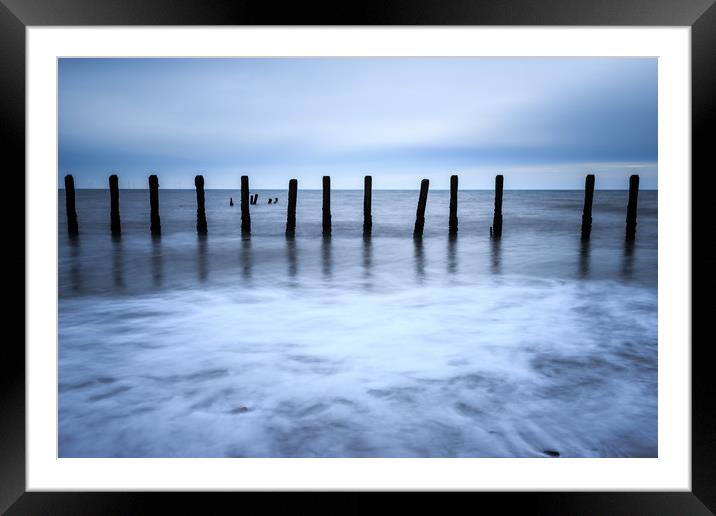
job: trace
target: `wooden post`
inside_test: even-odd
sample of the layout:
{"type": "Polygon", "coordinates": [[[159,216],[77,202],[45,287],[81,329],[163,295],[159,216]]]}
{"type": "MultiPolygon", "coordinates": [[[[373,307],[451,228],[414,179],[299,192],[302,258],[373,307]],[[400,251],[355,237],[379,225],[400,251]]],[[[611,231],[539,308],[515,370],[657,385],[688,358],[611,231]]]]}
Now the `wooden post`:
{"type": "Polygon", "coordinates": [[[158,177],[155,175],[150,175],[149,178],[150,202],[150,229],[152,235],[161,235],[161,229],[159,211],[159,205],[158,186],[159,188],[158,177]]]}
{"type": "Polygon", "coordinates": [[[637,220],[637,204],[639,185],[639,175],[631,175],[629,183],[629,193],[626,222],[626,240],[635,240],[637,220]]]}
{"type": "Polygon", "coordinates": [[[595,177],[592,173],[586,176],[585,183],[584,205],[583,210],[581,232],[581,238],[585,240],[590,238],[592,222],[592,209],[595,181],[595,177]]]}
{"type": "Polygon", "coordinates": [[[75,195],[74,180],[72,175],[69,174],[64,177],[65,188],[66,206],[67,229],[69,235],[73,236],[79,234],[77,216],[75,202],[75,195]]]}
{"type": "Polygon", "coordinates": [[[424,178],[421,182],[418,204],[416,214],[416,218],[413,236],[415,238],[422,238],[425,220],[424,216],[426,205],[429,186],[429,180],[424,178]]]}
{"type": "Polygon", "coordinates": [[[287,213],[286,234],[287,237],[292,237],[295,235],[296,219],[297,184],[297,179],[291,179],[289,182],[288,205],[287,213]]]}
{"type": "Polygon", "coordinates": [[[449,235],[455,236],[458,231],[458,219],[457,215],[458,203],[458,175],[452,175],[450,179],[450,193],[449,216],[449,235]]]}
{"type": "Polygon", "coordinates": [[[363,209],[364,213],[363,232],[364,236],[369,236],[372,231],[372,176],[364,176],[364,204],[363,209]]]}
{"type": "Polygon", "coordinates": [[[204,180],[203,175],[198,175],[195,177],[195,181],[197,204],[197,222],[196,226],[198,234],[205,234],[208,232],[205,211],[205,203],[204,180]]]}
{"type": "Polygon", "coordinates": [[[114,174],[109,176],[110,202],[110,210],[111,234],[118,237],[121,233],[121,227],[119,205],[119,197],[118,176],[114,174]]]}
{"type": "Polygon", "coordinates": [[[502,222],[503,224],[502,213],[503,185],[504,181],[503,175],[497,175],[495,179],[495,200],[492,232],[493,238],[500,238],[502,234],[502,222]]]}
{"type": "Polygon", "coordinates": [[[331,219],[330,196],[330,176],[323,176],[323,197],[322,220],[322,228],[323,236],[331,236],[331,219]]]}
{"type": "Polygon", "coordinates": [[[248,176],[241,176],[241,228],[242,234],[250,234],[251,228],[249,200],[249,180],[248,176]]]}

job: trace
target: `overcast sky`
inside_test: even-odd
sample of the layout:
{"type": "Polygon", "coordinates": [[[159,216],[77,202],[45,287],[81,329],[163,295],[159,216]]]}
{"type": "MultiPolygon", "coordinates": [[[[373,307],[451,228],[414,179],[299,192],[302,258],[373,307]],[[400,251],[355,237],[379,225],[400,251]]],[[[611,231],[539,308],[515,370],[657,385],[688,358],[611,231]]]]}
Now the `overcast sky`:
{"type": "Polygon", "coordinates": [[[362,176],[372,174],[374,188],[418,189],[421,177],[431,178],[431,188],[448,188],[450,174],[460,174],[460,188],[492,188],[495,173],[505,174],[505,188],[583,188],[585,173],[597,174],[597,188],[627,188],[629,174],[640,173],[642,188],[657,188],[657,60],[616,58],[362,58],[238,59],[60,59],[59,66],[59,177],[72,172],[78,188],[106,188],[108,174],[118,173],[121,188],[147,188],[147,174],[158,173],[162,188],[193,188],[193,176],[203,173],[207,188],[238,188],[241,174],[249,174],[252,188],[286,188],[289,178],[298,178],[300,188],[321,188],[321,175],[331,175],[333,188],[362,188],[362,176]]]}

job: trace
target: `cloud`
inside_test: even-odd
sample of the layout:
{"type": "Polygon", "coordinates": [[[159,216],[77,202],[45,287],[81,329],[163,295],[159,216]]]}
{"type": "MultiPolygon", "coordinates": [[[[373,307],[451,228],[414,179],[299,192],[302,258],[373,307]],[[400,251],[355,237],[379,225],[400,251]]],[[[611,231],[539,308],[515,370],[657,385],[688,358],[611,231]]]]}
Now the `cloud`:
{"type": "Polygon", "coordinates": [[[218,176],[215,184],[233,188],[239,173],[250,173],[258,178],[257,186],[281,186],[285,178],[316,170],[356,180],[366,168],[395,171],[459,168],[538,166],[549,164],[600,162],[654,163],[657,158],[657,65],[655,59],[548,58],[492,59],[478,58],[311,58],[301,59],[60,59],[59,124],[59,174],[74,172],[79,186],[103,186],[111,170],[138,181],[150,170],[163,174],[163,186],[199,170],[218,176]]]}

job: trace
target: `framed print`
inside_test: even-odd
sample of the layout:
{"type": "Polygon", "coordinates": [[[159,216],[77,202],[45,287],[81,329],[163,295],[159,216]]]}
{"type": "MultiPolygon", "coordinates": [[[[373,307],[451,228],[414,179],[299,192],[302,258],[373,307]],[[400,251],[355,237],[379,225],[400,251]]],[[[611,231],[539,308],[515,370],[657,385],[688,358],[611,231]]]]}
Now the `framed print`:
{"type": "MultiPolygon", "coordinates": [[[[691,275],[700,277],[693,294],[712,286],[713,255],[706,243],[710,193],[706,129],[713,117],[716,8],[710,2],[539,6],[519,1],[493,4],[377,3],[348,18],[315,8],[277,11],[249,2],[211,6],[154,2],[135,8],[68,0],[62,7],[2,0],[3,109],[8,153],[8,191],[25,190],[25,342],[9,341],[3,392],[2,509],[11,514],[54,512],[143,512],[148,502],[175,503],[153,491],[202,491],[196,503],[212,503],[207,492],[224,491],[231,500],[252,491],[465,491],[503,505],[563,513],[710,513],[716,506],[709,340],[697,338],[692,320],[711,305],[692,298],[691,275]]],[[[353,494],[351,509],[371,501],[353,494]]],[[[336,503],[311,496],[310,507],[336,503]]]]}

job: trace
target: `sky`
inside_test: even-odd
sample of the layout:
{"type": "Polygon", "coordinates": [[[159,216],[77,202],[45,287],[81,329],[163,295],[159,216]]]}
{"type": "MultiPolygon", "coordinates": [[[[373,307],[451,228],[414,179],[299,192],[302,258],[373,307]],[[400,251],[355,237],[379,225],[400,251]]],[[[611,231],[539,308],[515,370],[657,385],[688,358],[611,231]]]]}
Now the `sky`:
{"type": "Polygon", "coordinates": [[[286,188],[290,178],[298,178],[300,188],[321,188],[321,176],[330,175],[333,189],[362,189],[364,175],[372,175],[374,189],[418,189],[422,177],[431,179],[431,188],[448,189],[450,174],[459,174],[461,189],[492,189],[495,174],[505,175],[505,189],[582,189],[586,173],[595,173],[597,189],[628,189],[628,175],[639,173],[643,190],[657,188],[657,59],[645,58],[354,58],[106,59],[64,58],[59,60],[58,179],[71,172],[78,188],[106,188],[108,175],[118,173],[121,188],[147,188],[147,175],[158,174],[161,188],[194,188],[194,175],[204,174],[206,188],[239,188],[241,175],[249,175],[252,188],[286,188]]]}

